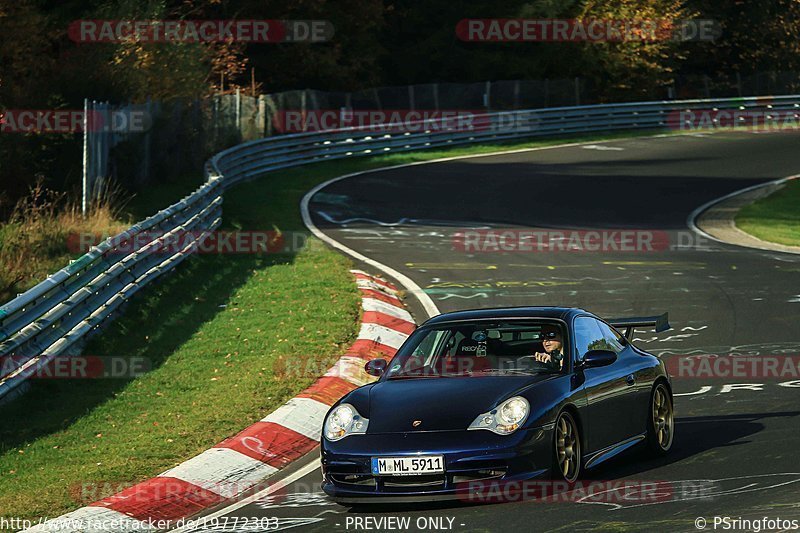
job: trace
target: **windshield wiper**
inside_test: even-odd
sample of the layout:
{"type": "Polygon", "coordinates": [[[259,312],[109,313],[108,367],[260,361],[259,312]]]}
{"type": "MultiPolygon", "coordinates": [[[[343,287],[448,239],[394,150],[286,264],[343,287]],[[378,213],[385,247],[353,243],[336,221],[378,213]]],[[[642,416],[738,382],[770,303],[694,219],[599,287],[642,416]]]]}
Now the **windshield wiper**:
{"type": "Polygon", "coordinates": [[[398,374],[400,375],[389,376],[386,380],[403,379],[415,379],[432,378],[449,377],[445,375],[433,374],[398,374]]]}

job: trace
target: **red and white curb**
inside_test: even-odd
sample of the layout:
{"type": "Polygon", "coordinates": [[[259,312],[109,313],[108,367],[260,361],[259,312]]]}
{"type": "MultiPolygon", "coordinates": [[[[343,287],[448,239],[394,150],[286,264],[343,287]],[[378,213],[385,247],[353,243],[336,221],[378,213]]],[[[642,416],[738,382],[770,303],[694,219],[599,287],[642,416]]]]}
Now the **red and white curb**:
{"type": "Polygon", "coordinates": [[[265,486],[265,481],[281,469],[312,450],[319,442],[324,417],[331,405],[348,392],[375,379],[364,371],[365,362],[379,356],[391,358],[415,327],[413,319],[398,296],[398,289],[390,283],[359,270],[352,270],[362,297],[363,318],[357,340],[326,374],[309,387],[260,421],[196,456],[158,475],[111,496],[27,530],[31,532],[59,531],[64,532],[139,531],[162,529],[159,524],[169,524],[172,528],[181,519],[189,518],[207,509],[236,500],[265,486]]]}

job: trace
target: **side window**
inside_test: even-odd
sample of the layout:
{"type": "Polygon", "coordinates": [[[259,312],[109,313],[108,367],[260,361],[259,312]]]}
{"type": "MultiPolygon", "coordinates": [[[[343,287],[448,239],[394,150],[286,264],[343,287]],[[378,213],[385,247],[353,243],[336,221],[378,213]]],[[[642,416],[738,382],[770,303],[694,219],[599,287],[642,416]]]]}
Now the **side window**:
{"type": "Polygon", "coordinates": [[[426,335],[424,339],[417,345],[412,355],[414,357],[424,357],[431,354],[442,333],[441,331],[432,331],[426,335]]]}
{"type": "Polygon", "coordinates": [[[430,331],[421,342],[417,346],[409,357],[405,367],[410,368],[418,368],[431,363],[436,357],[436,350],[441,350],[443,337],[447,334],[444,330],[430,331]]]}
{"type": "Polygon", "coordinates": [[[593,348],[593,345],[602,338],[601,333],[598,327],[598,322],[594,319],[590,317],[579,317],[574,320],[576,360],[581,361],[585,353],[593,348]]]}
{"type": "Polygon", "coordinates": [[[624,345],[620,335],[604,322],[598,320],[598,325],[606,347],[602,349],[607,349],[619,353],[624,349],[624,345]]]}
{"type": "Polygon", "coordinates": [[[575,336],[576,342],[577,360],[581,360],[586,352],[590,350],[609,350],[619,354],[624,348],[624,345],[617,334],[606,324],[591,317],[577,317],[574,322],[575,336]]]}

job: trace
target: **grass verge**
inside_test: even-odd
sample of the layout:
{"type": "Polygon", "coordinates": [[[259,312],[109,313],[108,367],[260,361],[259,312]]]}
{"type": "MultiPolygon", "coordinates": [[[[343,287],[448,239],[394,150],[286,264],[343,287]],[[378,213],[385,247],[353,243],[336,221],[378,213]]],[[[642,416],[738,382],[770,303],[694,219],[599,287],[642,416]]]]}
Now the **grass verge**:
{"type": "Polygon", "coordinates": [[[800,180],[796,179],[788,182],[785,187],[741,209],[734,218],[736,226],[759,239],[785,245],[800,246],[800,180]]]}
{"type": "MultiPolygon", "coordinates": [[[[147,478],[194,455],[256,421],[313,382],[316,376],[290,373],[294,361],[302,361],[301,368],[323,368],[334,361],[355,337],[360,298],[349,273],[350,261],[311,238],[308,247],[295,255],[197,256],[130,304],[123,316],[90,343],[85,354],[145,358],[152,370],[136,379],[36,380],[30,393],[3,408],[3,423],[0,427],[0,508],[2,515],[34,519],[56,516],[147,478]]],[[[380,167],[439,158],[582,141],[636,136],[640,133],[487,145],[327,162],[273,173],[225,193],[225,229],[297,231],[303,229],[298,206],[303,194],[318,183],[343,174],[380,167]]],[[[153,199],[141,198],[130,203],[130,214],[138,219],[151,213],[153,199]]],[[[170,185],[176,196],[188,193],[197,186],[196,176],[170,185]]]]}

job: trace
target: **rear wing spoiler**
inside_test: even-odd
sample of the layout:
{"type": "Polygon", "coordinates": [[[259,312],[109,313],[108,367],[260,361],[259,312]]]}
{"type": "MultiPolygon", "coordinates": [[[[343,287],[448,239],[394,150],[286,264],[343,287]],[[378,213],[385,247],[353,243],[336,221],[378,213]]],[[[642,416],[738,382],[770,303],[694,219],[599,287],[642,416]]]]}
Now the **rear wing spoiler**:
{"type": "Polygon", "coordinates": [[[631,317],[606,319],[609,324],[618,329],[625,329],[624,336],[631,341],[635,327],[654,327],[656,332],[660,332],[672,329],[668,322],[668,313],[666,312],[661,315],[656,316],[638,317],[631,317]]]}

